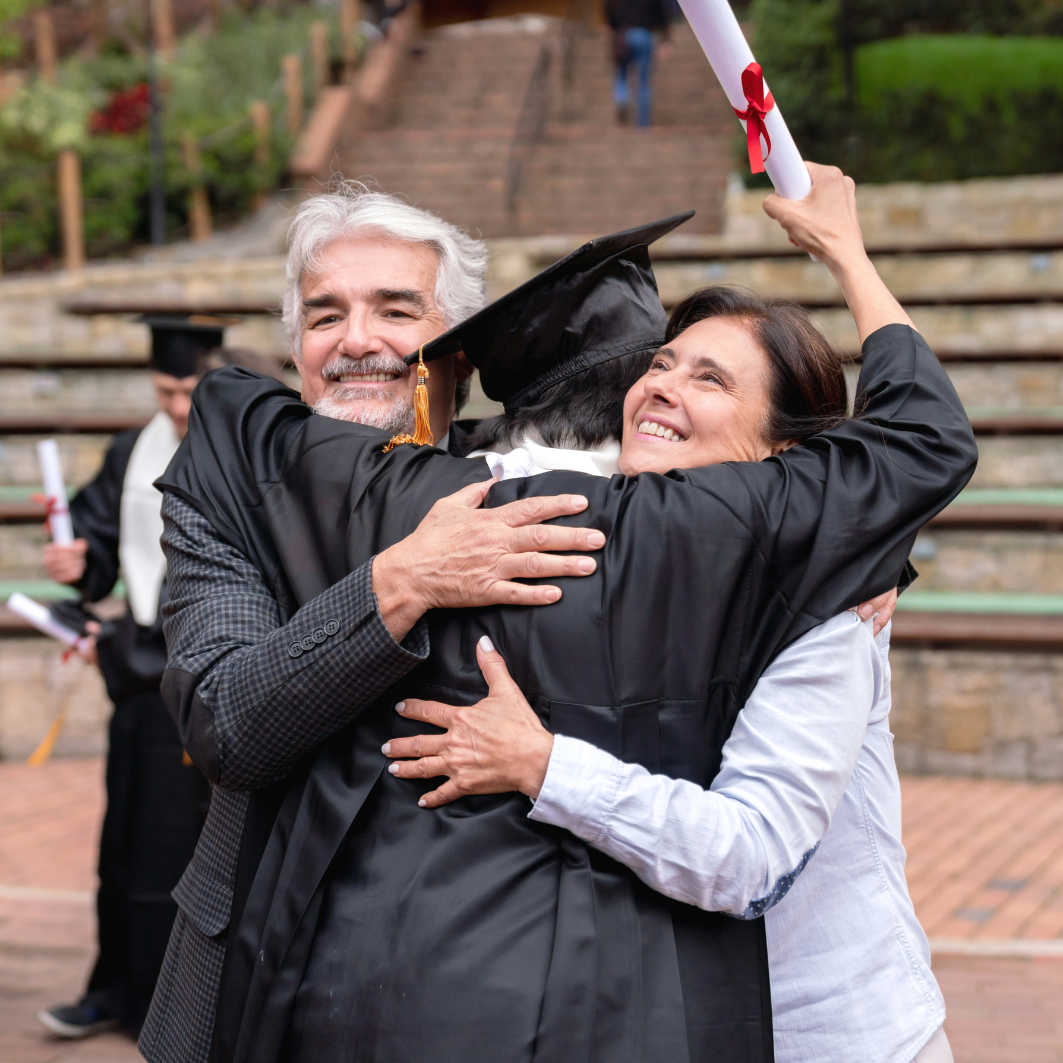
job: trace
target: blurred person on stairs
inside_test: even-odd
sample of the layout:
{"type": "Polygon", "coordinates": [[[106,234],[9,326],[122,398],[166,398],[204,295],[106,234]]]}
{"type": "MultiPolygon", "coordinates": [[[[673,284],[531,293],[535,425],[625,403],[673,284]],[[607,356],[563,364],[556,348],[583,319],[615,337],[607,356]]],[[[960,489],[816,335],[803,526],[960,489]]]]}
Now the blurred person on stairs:
{"type": "Polygon", "coordinates": [[[638,91],[635,124],[641,128],[651,125],[652,94],[650,81],[657,33],[667,42],[670,28],[666,0],[605,0],[605,16],[613,32],[613,55],[615,68],[614,97],[619,122],[624,125],[630,121],[628,77],[629,66],[634,65],[638,78],[638,91]]]}

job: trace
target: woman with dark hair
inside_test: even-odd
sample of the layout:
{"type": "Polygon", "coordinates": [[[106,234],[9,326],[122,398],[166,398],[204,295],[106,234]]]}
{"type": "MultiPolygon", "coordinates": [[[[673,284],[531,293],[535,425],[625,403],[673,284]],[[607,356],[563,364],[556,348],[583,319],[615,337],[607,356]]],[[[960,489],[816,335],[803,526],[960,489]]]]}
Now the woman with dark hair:
{"type": "MultiPolygon", "coordinates": [[[[629,868],[655,890],[675,900],[748,920],[765,915],[777,1063],[815,1060],[952,1063],[943,1027],[944,1003],[930,968],[928,941],[915,916],[905,881],[898,780],[890,731],[889,627],[870,618],[879,602],[836,616],[794,641],[767,667],[741,711],[723,750],[722,769],[708,788],[624,761],[590,743],[545,729],[488,638],[476,647],[490,693],[470,710],[409,699],[397,709],[408,718],[447,728],[447,734],[394,739],[383,748],[395,761],[390,770],[402,779],[450,778],[420,803],[433,808],[464,795],[521,791],[533,799],[531,819],[565,829],[629,868]]],[[[736,461],[763,461],[840,424],[850,417],[842,356],[800,308],[729,288],[709,287],[687,297],[670,315],[664,344],[625,399],[620,470],[629,476],[736,461]]],[[[799,228],[786,225],[830,267],[848,299],[862,340],[883,327],[910,327],[910,321],[869,265],[856,223],[830,244],[810,238],[821,227],[799,228]]],[[[523,472],[523,459],[507,454],[492,466],[497,475],[523,472]]],[[[844,178],[851,222],[855,221],[851,182],[844,178]]],[[[802,208],[784,204],[788,217],[802,208]]]]}

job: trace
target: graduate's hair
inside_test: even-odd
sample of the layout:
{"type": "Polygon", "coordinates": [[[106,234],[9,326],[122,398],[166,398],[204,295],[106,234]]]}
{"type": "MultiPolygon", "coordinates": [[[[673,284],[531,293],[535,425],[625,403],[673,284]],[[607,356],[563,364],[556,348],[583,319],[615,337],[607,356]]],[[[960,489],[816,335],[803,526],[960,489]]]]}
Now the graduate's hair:
{"type": "Polygon", "coordinates": [[[644,376],[656,352],[652,349],[622,355],[578,372],[547,389],[535,402],[481,421],[474,430],[466,446],[466,451],[502,445],[512,447],[529,438],[545,446],[583,450],[597,447],[623,436],[623,401],[631,387],[644,376]]]}
{"type": "Polygon", "coordinates": [[[395,195],[372,190],[363,183],[337,178],[327,192],[310,198],[299,207],[289,227],[286,284],[281,314],[296,357],[300,357],[301,325],[301,282],[304,275],[316,273],[323,252],[336,240],[356,236],[373,236],[430,247],[436,252],[439,262],[434,297],[448,329],[469,317],[486,305],[486,272],[488,257],[486,244],[430,212],[414,206],[395,195]]]}
{"type": "Polygon", "coordinates": [[[750,292],[728,286],[711,286],[692,293],[676,306],[670,315],[666,331],[666,344],[697,322],[716,317],[728,318],[745,324],[769,359],[772,375],[770,390],[771,411],[764,429],[765,437],[771,442],[801,441],[844,422],[850,415],[847,390],[843,367],[845,358],[817,327],[804,309],[791,303],[763,299],[750,292]]]}

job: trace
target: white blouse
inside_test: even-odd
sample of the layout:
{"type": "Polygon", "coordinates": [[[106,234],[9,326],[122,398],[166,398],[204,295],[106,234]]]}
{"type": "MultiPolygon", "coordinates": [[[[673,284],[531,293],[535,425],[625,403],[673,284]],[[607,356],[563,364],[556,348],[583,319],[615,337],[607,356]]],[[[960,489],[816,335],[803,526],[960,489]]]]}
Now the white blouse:
{"type": "Polygon", "coordinates": [[[890,686],[888,628],[874,639],[870,623],[847,612],[814,629],[780,654],[759,680],[724,748],[722,769],[709,790],[628,764],[582,741],[556,735],[546,778],[530,817],[564,828],[631,868],[651,887],[675,899],[746,919],[765,914],[770,968],[776,1058],[779,1063],[854,1061],[865,1063],[910,1063],[945,1020],[944,1002],[931,970],[927,939],[915,916],[904,875],[899,786],[888,725],[890,686]]]}

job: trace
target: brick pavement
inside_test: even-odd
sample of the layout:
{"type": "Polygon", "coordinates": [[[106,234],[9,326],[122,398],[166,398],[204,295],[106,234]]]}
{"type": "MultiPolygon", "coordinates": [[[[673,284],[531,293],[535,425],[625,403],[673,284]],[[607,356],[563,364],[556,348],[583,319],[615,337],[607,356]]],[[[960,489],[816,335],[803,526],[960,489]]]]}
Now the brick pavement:
{"type": "Polygon", "coordinates": [[[910,891],[921,922],[931,939],[970,940],[1055,940],[1063,957],[1063,784],[936,777],[906,777],[903,784],[904,840],[908,852],[907,873],[910,891]]]}
{"type": "MultiPolygon", "coordinates": [[[[918,914],[933,940],[948,939],[947,950],[935,953],[934,966],[948,1004],[948,1031],[958,1063],[1063,1063],[1063,785],[943,778],[904,778],[903,787],[906,844],[909,851],[909,879],[918,914]],[[957,948],[1018,947],[1059,948],[1060,958],[1015,958],[956,954],[957,948]]],[[[129,1063],[140,1058],[129,1038],[110,1034],[79,1045],[51,1040],[37,1025],[33,1015],[43,1006],[76,998],[93,958],[93,864],[102,806],[102,762],[96,759],[54,761],[40,770],[7,762],[0,768],[0,1063],[129,1063]]]]}
{"type": "Polygon", "coordinates": [[[76,1000],[82,991],[94,956],[94,928],[93,900],[95,851],[103,809],[102,762],[99,758],[54,760],[39,770],[15,763],[0,764],[0,1051],[0,1063],[130,1063],[141,1058],[131,1039],[119,1034],[102,1035],[84,1043],[58,1041],[49,1037],[35,1020],[36,1011],[53,1004],[76,1000]]]}

